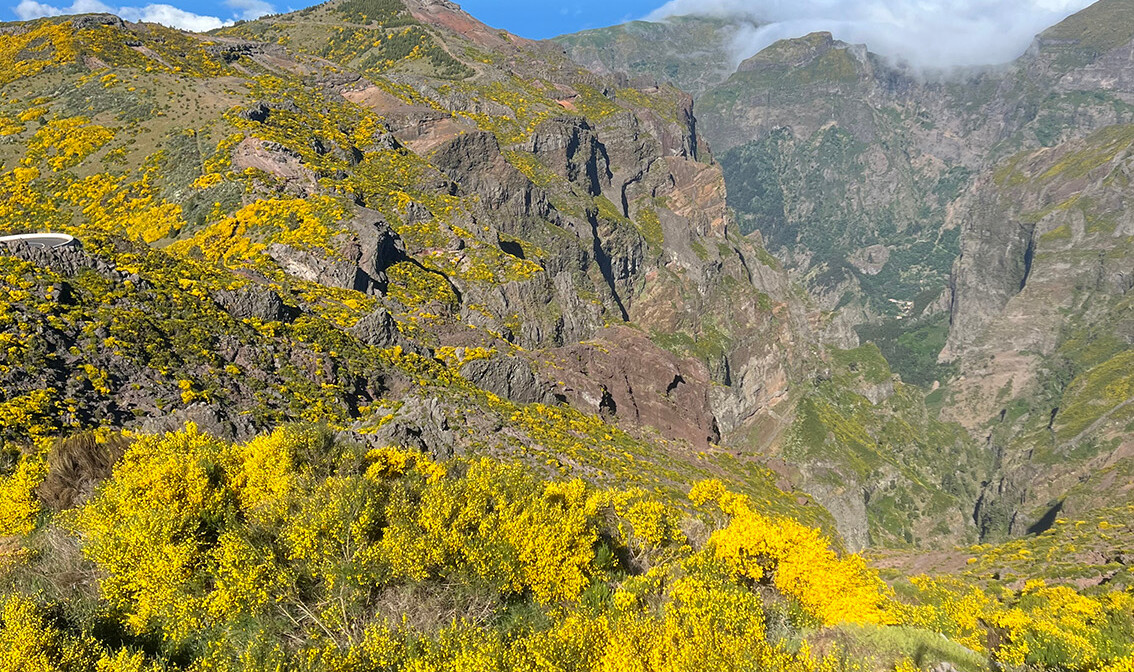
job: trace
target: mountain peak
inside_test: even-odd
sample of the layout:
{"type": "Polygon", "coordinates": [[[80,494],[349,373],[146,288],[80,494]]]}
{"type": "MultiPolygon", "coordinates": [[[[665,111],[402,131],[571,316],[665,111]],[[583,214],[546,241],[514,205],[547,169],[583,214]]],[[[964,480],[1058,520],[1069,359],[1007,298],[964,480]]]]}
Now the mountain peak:
{"type": "Polygon", "coordinates": [[[1134,37],[1134,4],[1128,0],[1099,0],[1099,1],[1050,28],[1038,36],[1037,43],[1040,49],[1061,52],[1068,64],[1075,65],[1090,62],[1109,52],[1130,44],[1134,37]]]}

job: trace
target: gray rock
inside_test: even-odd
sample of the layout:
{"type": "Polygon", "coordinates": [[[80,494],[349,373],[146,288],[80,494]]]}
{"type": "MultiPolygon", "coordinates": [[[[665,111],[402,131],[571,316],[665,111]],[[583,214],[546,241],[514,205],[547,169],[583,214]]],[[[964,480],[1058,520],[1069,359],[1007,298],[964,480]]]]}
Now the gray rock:
{"type": "Polygon", "coordinates": [[[433,398],[424,399],[412,398],[407,400],[397,412],[394,418],[382,426],[379,431],[366,437],[367,441],[373,446],[378,447],[392,446],[406,448],[415,448],[428,453],[437,459],[442,460],[451,458],[454,454],[455,437],[450,428],[445,410],[437,399],[433,398]]]}
{"type": "Polygon", "coordinates": [[[142,432],[155,434],[179,431],[189,422],[195,423],[200,431],[227,440],[243,440],[255,435],[258,431],[247,417],[240,415],[230,415],[218,404],[194,403],[183,409],[145,420],[141,426],[142,432]]]}
{"type": "Polygon", "coordinates": [[[120,18],[111,14],[105,13],[99,14],[90,14],[77,16],[71,19],[70,22],[76,31],[98,28],[104,26],[109,26],[113,28],[120,29],[125,27],[124,21],[120,18]]]}
{"type": "Polygon", "coordinates": [[[353,335],[366,344],[379,347],[391,347],[402,343],[404,339],[397,326],[396,321],[385,308],[378,307],[375,311],[364,317],[348,331],[353,335]]]}
{"type": "Polygon", "coordinates": [[[270,289],[254,286],[250,286],[239,289],[219,291],[213,299],[227,312],[237,319],[258,319],[264,322],[283,321],[291,318],[291,312],[277,293],[270,289]]]}
{"type": "Polygon", "coordinates": [[[386,287],[386,277],[385,270],[390,266],[406,259],[404,242],[379,212],[367,209],[360,209],[357,215],[347,223],[352,235],[343,250],[343,256],[352,261],[369,277],[379,291],[384,292],[386,287]]]}
{"type": "Polygon", "coordinates": [[[70,245],[62,247],[48,248],[29,245],[23,242],[0,243],[0,254],[7,254],[41,267],[49,269],[63,276],[74,276],[88,269],[114,282],[121,282],[129,280],[139,287],[148,288],[150,284],[136,274],[127,274],[120,271],[110,262],[88,255],[79,245],[70,245]]]}
{"type": "Polygon", "coordinates": [[[889,380],[875,385],[864,385],[860,391],[873,405],[877,405],[887,400],[893,396],[894,392],[893,380],[889,380]]]}
{"type": "Polygon", "coordinates": [[[384,293],[387,285],[386,268],[406,258],[404,243],[379,212],[361,208],[353,218],[345,222],[348,232],[338,238],[340,247],[336,255],[303,250],[277,242],[267,247],[266,252],[285,272],[310,282],[367,293],[384,293]]]}
{"type": "Polygon", "coordinates": [[[432,161],[441,171],[459,185],[462,191],[479,196],[485,207],[525,218],[534,214],[545,216],[549,210],[545,195],[532,184],[530,180],[508,163],[502,155],[495,134],[482,131],[474,131],[457,136],[442,146],[433,154],[432,161]]]}
{"type": "Polygon", "coordinates": [[[205,46],[205,51],[209,54],[220,58],[227,62],[234,62],[242,56],[248,56],[267,53],[279,53],[283,51],[278,45],[260,42],[239,40],[205,46]]]}
{"type": "Polygon", "coordinates": [[[592,195],[598,195],[611,184],[612,177],[609,160],[605,148],[587,121],[576,117],[557,117],[541,123],[532,134],[524,149],[534,154],[555,172],[569,181],[580,184],[592,195]]]}
{"type": "Polygon", "coordinates": [[[553,404],[557,401],[551,385],[537,377],[526,360],[511,356],[495,356],[490,358],[473,360],[464,364],[460,370],[462,376],[479,387],[500,397],[522,404],[536,403],[553,404]]]}
{"type": "Polygon", "coordinates": [[[848,550],[856,553],[870,546],[870,538],[866,498],[864,490],[851,475],[841,474],[832,477],[830,468],[825,465],[805,465],[803,470],[806,477],[801,488],[831,513],[837,528],[845,543],[848,550]],[[835,485],[839,481],[843,481],[843,485],[835,485]]]}
{"type": "Polygon", "coordinates": [[[374,284],[373,279],[354,263],[331,259],[324,255],[313,253],[278,243],[274,243],[267,248],[266,252],[286,272],[301,279],[327,286],[364,292],[368,292],[374,284]]]}

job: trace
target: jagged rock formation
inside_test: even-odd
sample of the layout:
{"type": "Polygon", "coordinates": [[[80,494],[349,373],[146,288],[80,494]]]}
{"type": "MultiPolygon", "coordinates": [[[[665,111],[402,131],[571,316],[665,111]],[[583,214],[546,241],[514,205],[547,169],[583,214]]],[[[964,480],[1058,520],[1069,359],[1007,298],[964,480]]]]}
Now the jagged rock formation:
{"type": "MultiPolygon", "coordinates": [[[[1124,402],[1132,395],[1114,381],[1127,350],[1129,235],[1125,221],[1127,126],[1134,118],[1131,55],[1134,45],[1134,15],[1128,2],[1104,0],[1042,33],[1018,62],[999,68],[935,75],[904,70],[868,52],[864,46],[840,43],[824,32],[780,42],[740,63],[733,73],[696,86],[698,127],[718,153],[742,231],[755,230],[805,285],[819,306],[842,313],[826,334],[846,347],[855,343],[844,327],[854,324],[859,338],[876,340],[902,378],[932,388],[943,419],[961,422],[983,447],[964,450],[984,466],[962,475],[979,534],[1023,533],[1064,497],[1075,473],[1082,477],[1126,459],[1130,434],[1124,402]],[[1073,403],[1101,385],[1117,397],[1073,403]],[[1103,345],[1095,334],[1117,333],[1103,345]]],[[[717,35],[728,31],[715,20],[684,17],[665,26],[633,26],[589,32],[556,40],[579,62],[690,82],[681,72],[666,75],[664,63],[696,49],[675,39],[653,56],[635,35],[686,25],[717,35]]],[[[829,451],[847,450],[854,443],[840,437],[829,451]]]]}
{"type": "MultiPolygon", "coordinates": [[[[142,426],[159,411],[243,437],[280,419],[315,416],[360,429],[401,402],[414,412],[379,435],[400,442],[448,422],[438,440],[456,452],[477,446],[454,422],[464,409],[456,398],[418,414],[421,385],[444,382],[504,403],[566,404],[634,432],[680,443],[676,455],[729,454],[739,470],[774,465],[780,477],[825,503],[850,545],[947,543],[995,532],[999,520],[1031,519],[1031,508],[1058,491],[1034,488],[1040,469],[1013,456],[1034,443],[1027,422],[1058,432],[1060,412],[1038,392],[1066,378],[1065,393],[1091,389],[1092,360],[1059,369],[1050,359],[1075,338],[1054,314],[1019,313],[1037,327],[1028,346],[1045,355],[980,359],[1001,314],[1062,273],[1039,258],[1047,225],[1030,203],[1087,193],[1117,211],[1107,185],[1069,179],[1030,196],[1002,179],[997,163],[1035,146],[1060,144],[1129,117],[1121,29],[1103,33],[1070,22],[1042,36],[1031,53],[1007,71],[972,73],[965,84],[920,79],[823,33],[780,43],[726,73],[707,73],[697,102],[659,79],[587,72],[564,58],[562,46],[535,43],[490,29],[447,2],[410,2],[361,10],[351,3],[331,3],[198,36],[117,21],[47,20],[14,28],[12,40],[54,39],[58,45],[21,65],[3,110],[5,164],[29,166],[6,174],[5,193],[28,204],[4,216],[7,231],[35,226],[73,230],[94,242],[90,262],[25,259],[10,269],[40,289],[16,291],[18,314],[44,309],[23,302],[71,300],[68,316],[35,332],[40,378],[9,382],[4,403],[37,399],[78,428],[104,417],[113,425],[142,426]],[[27,109],[49,62],[77,85],[27,109]],[[857,344],[875,338],[906,382],[943,386],[930,402],[857,344]],[[158,323],[125,333],[112,327],[141,304],[158,323]],[[1022,419],[984,432],[989,417],[1032,402],[1022,419]],[[175,92],[183,113],[158,108],[158,86],[175,92]],[[169,331],[190,315],[213,326],[210,331],[169,331]],[[1016,386],[988,401],[989,384],[1008,375],[1016,386]],[[91,317],[99,293],[109,293],[106,314],[91,317]],[[42,131],[21,120],[51,114],[42,131]],[[129,144],[108,119],[131,127],[129,144]],[[938,414],[942,398],[958,404],[938,414]]],[[[1066,445],[1110,456],[1124,407],[1117,403],[1068,436],[1066,445]]],[[[1096,274],[1111,298],[1127,285],[1118,248],[1099,242],[1096,274]]],[[[630,52],[593,43],[593,58],[623,58],[630,52]]],[[[1095,8],[1121,24],[1123,5],[1105,2],[1095,8]]]]}
{"type": "MultiPolygon", "coordinates": [[[[741,237],[727,204],[724,179],[699,133],[691,96],[665,84],[586,72],[555,48],[489,29],[451,3],[411,1],[369,4],[341,1],[238,25],[204,36],[102,18],[48,19],[17,26],[11,39],[51,42],[4,78],[13,93],[0,107],[0,162],[28,167],[6,172],[0,190],[27,206],[0,212],[0,230],[60,229],[89,242],[89,263],[0,256],[7,274],[36,290],[15,289],[2,325],[37,344],[0,370],[0,410],[40,404],[3,431],[20,440],[99,424],[162,431],[189,420],[216,434],[241,438],[288,420],[324,421],[373,442],[411,445],[440,454],[523,450],[522,459],[538,467],[571,463],[594,480],[617,477],[674,489],[726,454],[719,445],[729,433],[753,432],[770,440],[788,428],[781,413],[822,353],[819,341],[833,321],[804,298],[756,237],[741,237]],[[626,465],[634,454],[657,455],[658,445],[686,467],[626,465]],[[63,77],[69,84],[31,106],[48,76],[63,77]],[[24,334],[24,316],[46,311],[58,316],[24,334]],[[43,128],[19,120],[47,114],[43,128]]],[[[769,476],[746,459],[720,468],[759,494],[774,491],[769,476]]],[[[793,510],[809,499],[797,493],[781,500],[793,510]]]]}

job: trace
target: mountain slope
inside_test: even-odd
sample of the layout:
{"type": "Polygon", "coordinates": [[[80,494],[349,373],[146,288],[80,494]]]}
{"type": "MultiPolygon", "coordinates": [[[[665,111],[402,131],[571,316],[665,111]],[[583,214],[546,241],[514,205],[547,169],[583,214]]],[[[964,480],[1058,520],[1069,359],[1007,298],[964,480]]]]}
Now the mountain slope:
{"type": "Polygon", "coordinates": [[[742,27],[730,21],[705,17],[677,16],[663,22],[636,21],[555,38],[555,44],[561,45],[570,58],[592,71],[605,74],[623,73],[627,75],[671,82],[679,88],[697,96],[728,78],[735,68],[735,57],[732,45],[742,27]]]}
{"type": "Polygon", "coordinates": [[[100,426],[168,430],[189,419],[222,436],[248,437],[287,420],[326,422],[382,442],[412,445],[444,455],[468,451],[518,456],[541,470],[581,470],[597,480],[626,478],[681,489],[692,471],[727,471],[793,509],[799,506],[757,465],[722,464],[714,445],[725,422],[744,423],[804,368],[813,343],[806,309],[757,245],[731,234],[719,169],[701,161],[688,97],[671,88],[632,89],[583,71],[548,49],[489,29],[446,3],[339,3],[198,36],[98,15],[7,25],[1,225],[5,233],[47,229],[73,233],[84,249],[44,251],[14,245],[6,255],[2,416],[4,440],[24,442],[100,426]],[[731,301],[748,309],[727,314],[718,308],[731,301]],[[649,339],[666,333],[665,349],[649,339]]]}
{"type": "MultiPolygon", "coordinates": [[[[977,441],[959,382],[930,396],[897,377],[875,344],[856,345],[851,317],[803,290],[754,234],[741,235],[687,95],[666,84],[584,71],[554,48],[488,28],[446,0],[341,0],[199,36],[96,14],[0,26],[0,233],[50,230],[75,235],[80,246],[48,249],[0,243],[0,660],[14,669],[125,670],[625,669],[640,669],[907,670],[943,662],[967,670],[1018,668],[1116,672],[1132,655],[1128,559],[1112,547],[1128,537],[1101,524],[1128,511],[1119,501],[1097,510],[1098,493],[1128,483],[1129,461],[1102,458],[1123,431],[1124,345],[1089,337],[1095,323],[1124,330],[1127,305],[1111,285],[1125,249],[1106,236],[1119,230],[1126,147],[1105,135],[1038,155],[1022,152],[1006,172],[980,176],[1003,187],[983,228],[1034,220],[1040,236],[1066,229],[1098,257],[1115,252],[1105,283],[1061,304],[1075,314],[1058,352],[1074,363],[1051,430],[1077,440],[1050,491],[1096,513],[1032,543],[971,548],[972,571],[883,578],[849,549],[890,547],[883,559],[915,568],[961,544],[997,537],[1004,513],[1025,519],[1048,492],[1020,491],[1040,477],[1024,430],[977,441]],[[1002,582],[998,569],[1045,574],[1003,554],[1054,553],[1081,542],[1090,546],[1083,573],[1053,566],[1048,584],[1002,582]],[[1081,167],[1091,176],[1078,215],[1034,217],[1081,167]],[[1037,194],[1025,187],[1056,167],[1073,166],[1037,194]],[[1075,486],[1078,464],[1094,471],[1075,486]]],[[[803,60],[797,69],[753,61],[753,73],[822,83],[858,51],[821,37],[780,47],[803,60]]],[[[1059,232],[1035,244],[1029,287],[1076,259],[1059,232]]],[[[966,352],[979,348],[1005,294],[969,332],[956,368],[977,377],[966,352]]],[[[988,252],[967,239],[953,309],[972,301],[962,266],[988,252]]],[[[1002,424],[1038,430],[1044,406],[1002,424]]],[[[871,252],[854,258],[864,266],[887,264],[871,252]]]]}
{"type": "MultiPolygon", "coordinates": [[[[1134,47],[1134,6],[1103,0],[1044,32],[1018,61],[1006,67],[927,77],[896,67],[861,47],[840,43],[824,32],[777,43],[742,63],[727,79],[697,93],[698,125],[718,155],[742,231],[758,231],[763,241],[807,287],[815,302],[853,325],[859,339],[875,342],[903,381],[926,388],[929,416],[964,424],[974,447],[959,451],[940,438],[930,450],[975,465],[963,482],[978,535],[1025,534],[1067,498],[1074,481],[1126,460],[1131,430],[1123,414],[1131,394],[1123,385],[1129,311],[1123,277],[1131,262],[1125,219],[1127,125],[1133,120],[1130,56],[1134,47]]],[[[866,418],[845,426],[854,411],[844,409],[808,431],[813,438],[829,432],[824,454],[843,464],[837,474],[856,473],[851,458],[881,435],[866,418]]],[[[618,55],[607,67],[633,61],[633,40],[587,56],[618,55]]],[[[1105,501],[1105,491],[1092,498],[1081,492],[1074,499],[1082,512],[1105,501]]],[[[759,440],[739,438],[740,444],[758,451],[759,440]]],[[[912,459],[925,470],[933,460],[919,456],[912,459]]],[[[572,49],[576,37],[557,40],[572,49]]],[[[886,479],[876,472],[864,484],[886,479]]],[[[886,517],[876,511],[871,526],[886,517]]]]}

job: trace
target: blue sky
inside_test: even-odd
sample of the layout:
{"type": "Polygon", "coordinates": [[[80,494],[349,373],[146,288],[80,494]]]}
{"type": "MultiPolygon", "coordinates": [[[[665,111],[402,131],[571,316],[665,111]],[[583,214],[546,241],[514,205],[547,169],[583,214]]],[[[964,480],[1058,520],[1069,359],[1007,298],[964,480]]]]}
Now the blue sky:
{"type": "MultiPolygon", "coordinates": [[[[5,9],[6,19],[25,19],[68,13],[110,11],[130,20],[144,20],[174,25],[188,29],[207,30],[237,19],[250,19],[262,14],[300,9],[316,2],[290,4],[284,0],[164,0],[152,3],[136,0],[11,0],[5,9]]],[[[506,29],[521,36],[540,39],[585,29],[605,26],[644,16],[662,4],[665,0],[570,0],[559,2],[533,2],[529,0],[467,0],[461,4],[464,9],[491,26],[506,29]]]]}
{"type": "Polygon", "coordinates": [[[467,0],[461,3],[462,8],[490,26],[502,28],[521,36],[536,39],[542,39],[586,29],[612,25],[643,17],[661,5],[664,0],[577,0],[569,2],[543,2],[527,0],[467,0]]]}

